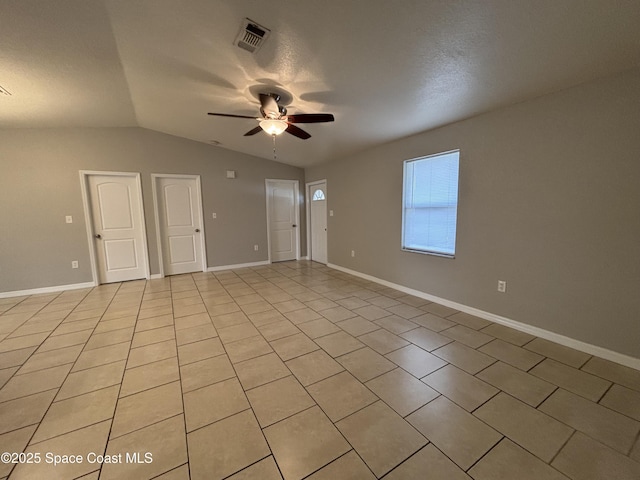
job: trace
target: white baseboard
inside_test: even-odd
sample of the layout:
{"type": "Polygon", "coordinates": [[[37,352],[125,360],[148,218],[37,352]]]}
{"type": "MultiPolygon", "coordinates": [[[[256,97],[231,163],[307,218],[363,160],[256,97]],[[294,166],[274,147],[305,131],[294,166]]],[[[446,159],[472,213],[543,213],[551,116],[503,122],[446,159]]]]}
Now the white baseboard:
{"type": "Polygon", "coordinates": [[[481,318],[560,344],[634,369],[640,370],[640,359],[581,341],[544,329],[523,323],[469,306],[445,299],[397,284],[369,275],[337,265],[328,263],[328,267],[377,283],[417,297],[432,301],[481,318]]]}
{"type": "Polygon", "coordinates": [[[298,259],[301,260],[309,260],[309,257],[307,256],[302,256],[298,259]]]}
{"type": "Polygon", "coordinates": [[[87,288],[92,288],[95,286],[94,282],[86,282],[82,283],[63,285],[46,287],[24,290],[5,292],[0,292],[0,298],[5,298],[40,294],[53,293],[65,290],[73,290],[87,288]]]}
{"type": "Polygon", "coordinates": [[[161,279],[164,278],[163,275],[159,274],[151,274],[149,278],[149,280],[161,279]]]}
{"type": "Polygon", "coordinates": [[[239,264],[220,266],[208,267],[207,270],[209,272],[213,272],[227,270],[246,268],[267,265],[271,263],[267,260],[264,261],[254,262],[249,263],[239,264]]]}

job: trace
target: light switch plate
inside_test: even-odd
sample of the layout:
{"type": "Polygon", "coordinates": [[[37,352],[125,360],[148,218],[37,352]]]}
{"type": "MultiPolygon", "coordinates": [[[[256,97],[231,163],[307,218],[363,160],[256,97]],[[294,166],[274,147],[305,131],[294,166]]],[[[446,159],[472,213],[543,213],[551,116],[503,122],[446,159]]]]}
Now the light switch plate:
{"type": "Polygon", "coordinates": [[[73,223],[73,219],[72,216],[69,215],[65,217],[65,219],[66,223],[70,224],[73,223]]]}

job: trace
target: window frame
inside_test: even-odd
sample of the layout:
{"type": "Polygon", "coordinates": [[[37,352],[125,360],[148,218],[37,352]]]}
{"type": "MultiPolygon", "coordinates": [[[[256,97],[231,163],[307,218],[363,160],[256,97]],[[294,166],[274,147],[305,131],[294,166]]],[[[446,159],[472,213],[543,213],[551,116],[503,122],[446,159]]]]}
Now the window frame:
{"type": "Polygon", "coordinates": [[[457,234],[460,178],[460,149],[453,149],[446,151],[409,159],[403,161],[402,190],[401,195],[402,209],[401,242],[401,250],[405,252],[436,256],[446,258],[454,259],[456,254],[457,246],[457,234]],[[453,246],[453,253],[442,252],[433,250],[410,248],[405,246],[405,242],[406,204],[406,197],[407,167],[410,163],[431,159],[451,154],[458,153],[458,162],[457,193],[455,206],[456,210],[455,235],[453,246]]]}

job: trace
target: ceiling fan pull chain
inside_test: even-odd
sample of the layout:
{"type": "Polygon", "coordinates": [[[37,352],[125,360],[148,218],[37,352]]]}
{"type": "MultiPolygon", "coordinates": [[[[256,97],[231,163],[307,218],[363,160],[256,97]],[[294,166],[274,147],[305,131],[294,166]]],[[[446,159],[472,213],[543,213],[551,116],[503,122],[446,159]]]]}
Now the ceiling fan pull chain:
{"type": "Polygon", "coordinates": [[[272,135],[273,141],[273,150],[274,160],[278,159],[277,158],[276,153],[276,135],[274,134],[272,135]]]}

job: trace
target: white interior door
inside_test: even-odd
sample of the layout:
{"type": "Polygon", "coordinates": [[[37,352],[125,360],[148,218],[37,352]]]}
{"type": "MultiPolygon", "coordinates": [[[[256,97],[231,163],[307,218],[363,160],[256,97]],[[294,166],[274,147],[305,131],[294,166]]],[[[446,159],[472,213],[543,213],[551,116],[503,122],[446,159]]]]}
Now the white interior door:
{"type": "Polygon", "coordinates": [[[274,262],[298,259],[298,229],[297,200],[298,182],[283,180],[267,180],[267,198],[270,258],[274,262]]]}
{"type": "Polygon", "coordinates": [[[145,278],[147,273],[146,258],[146,248],[144,232],[144,220],[141,201],[139,177],[135,175],[130,176],[102,174],[88,175],[89,198],[98,271],[97,274],[99,283],[110,283],[145,278]]]}
{"type": "Polygon", "coordinates": [[[326,188],[326,182],[315,183],[308,186],[307,197],[310,203],[309,213],[310,217],[310,258],[314,261],[325,264],[327,263],[327,211],[326,188]]]}
{"type": "Polygon", "coordinates": [[[171,275],[202,271],[204,267],[203,258],[202,208],[199,184],[199,177],[174,176],[154,176],[156,184],[156,204],[161,242],[160,241],[163,268],[165,275],[171,275]]]}

